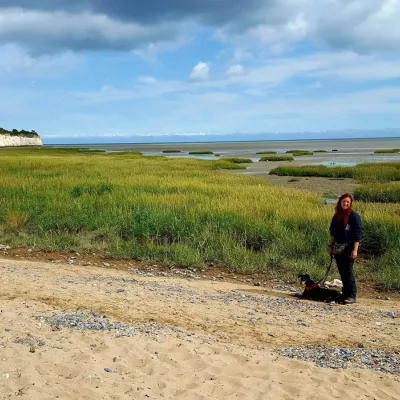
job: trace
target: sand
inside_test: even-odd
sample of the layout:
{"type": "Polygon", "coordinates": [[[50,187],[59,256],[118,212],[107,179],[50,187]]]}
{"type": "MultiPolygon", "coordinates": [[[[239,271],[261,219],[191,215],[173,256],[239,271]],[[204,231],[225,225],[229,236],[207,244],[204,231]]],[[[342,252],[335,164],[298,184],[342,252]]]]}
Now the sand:
{"type": "Polygon", "coordinates": [[[334,369],[317,367],[314,363],[285,358],[276,353],[280,348],[305,344],[321,344],[346,348],[356,347],[398,349],[400,334],[398,319],[382,318],[384,312],[399,313],[399,302],[395,298],[390,301],[362,297],[355,306],[333,306],[295,300],[282,290],[214,280],[198,280],[159,276],[145,277],[128,270],[60,263],[0,259],[0,399],[172,399],[223,399],[227,398],[250,399],[397,399],[400,392],[400,376],[358,368],[334,369]],[[112,320],[135,326],[151,323],[159,327],[152,333],[143,332],[131,337],[120,337],[113,331],[86,331],[49,324],[39,317],[78,312],[96,312],[112,320]]]}

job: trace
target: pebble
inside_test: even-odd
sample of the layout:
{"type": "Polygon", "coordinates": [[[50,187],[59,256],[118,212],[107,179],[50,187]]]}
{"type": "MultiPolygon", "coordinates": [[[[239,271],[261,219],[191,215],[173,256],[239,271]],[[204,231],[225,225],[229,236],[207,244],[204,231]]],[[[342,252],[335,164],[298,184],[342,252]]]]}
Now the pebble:
{"type": "Polygon", "coordinates": [[[399,316],[394,312],[383,312],[382,315],[384,317],[391,318],[396,319],[394,318],[399,318],[399,316]]]}
{"type": "MultiPolygon", "coordinates": [[[[107,331],[115,333],[119,337],[130,337],[139,334],[149,334],[156,335],[162,332],[180,332],[179,329],[171,327],[162,327],[153,322],[141,324],[125,324],[118,322],[114,322],[110,320],[104,315],[93,312],[89,313],[85,312],[77,312],[70,314],[57,314],[50,316],[41,316],[36,318],[40,321],[51,325],[55,325],[62,327],[70,328],[82,331],[107,331]]],[[[91,345],[91,347],[95,347],[95,345],[91,345]]]]}
{"type": "Polygon", "coordinates": [[[336,369],[341,368],[355,368],[370,369],[376,371],[393,374],[400,374],[400,351],[387,351],[375,349],[357,348],[359,349],[350,349],[334,347],[330,347],[322,345],[306,345],[297,347],[289,347],[277,351],[281,356],[306,361],[312,361],[319,367],[336,369]]]}
{"type": "Polygon", "coordinates": [[[108,373],[111,373],[112,371],[112,369],[110,368],[104,368],[104,371],[108,373]]]}
{"type": "Polygon", "coordinates": [[[117,293],[120,293],[125,292],[125,289],[121,288],[119,288],[118,290],[117,288],[117,293]]]}

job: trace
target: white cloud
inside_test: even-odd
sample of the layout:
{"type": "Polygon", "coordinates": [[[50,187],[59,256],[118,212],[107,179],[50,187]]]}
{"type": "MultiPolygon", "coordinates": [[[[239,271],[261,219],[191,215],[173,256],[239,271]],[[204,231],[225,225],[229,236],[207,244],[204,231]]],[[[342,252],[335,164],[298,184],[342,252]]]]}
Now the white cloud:
{"type": "Polygon", "coordinates": [[[231,25],[227,24],[218,28],[214,35],[217,40],[234,43],[241,54],[256,53],[261,51],[276,54],[282,53],[292,48],[299,43],[306,42],[318,47],[355,51],[361,53],[368,53],[399,52],[400,42],[400,0],[281,0],[272,6],[256,21],[247,25],[244,30],[232,32],[231,25]]]}
{"type": "MultiPolygon", "coordinates": [[[[400,60],[382,60],[373,56],[364,56],[348,51],[335,53],[327,52],[308,55],[300,57],[285,57],[273,58],[256,67],[248,68],[240,74],[226,74],[211,80],[209,78],[209,68],[208,64],[200,62],[193,69],[188,82],[176,80],[163,80],[150,77],[139,77],[136,85],[120,88],[109,86],[103,86],[98,91],[75,93],[78,98],[86,104],[109,103],[144,98],[158,99],[173,94],[188,93],[199,90],[204,92],[227,91],[231,93],[237,93],[243,90],[247,93],[260,97],[265,96],[272,90],[276,90],[286,83],[296,78],[307,79],[318,82],[317,87],[326,86],[326,82],[376,82],[400,77],[400,60]],[[196,82],[195,88],[189,81],[196,82]]],[[[240,72],[240,68],[234,65],[233,71],[240,72]]],[[[306,87],[310,87],[309,82],[306,87]]]]}
{"type": "Polygon", "coordinates": [[[229,76],[242,75],[244,71],[244,67],[240,64],[230,66],[226,71],[226,74],[229,76]]]}
{"type": "Polygon", "coordinates": [[[0,46],[0,77],[39,78],[47,78],[55,76],[59,76],[79,65],[82,60],[76,55],[69,51],[64,52],[56,56],[48,55],[33,57],[17,46],[13,45],[0,46]]]}
{"type": "Polygon", "coordinates": [[[208,64],[203,62],[199,62],[196,66],[194,66],[191,73],[189,77],[189,80],[194,81],[202,81],[207,80],[209,76],[210,68],[208,64]]]}
{"type": "Polygon", "coordinates": [[[327,4],[320,4],[312,14],[310,11],[309,18],[314,27],[313,33],[316,40],[320,38],[331,47],[336,48],[349,48],[361,52],[373,52],[398,51],[400,44],[400,26],[398,22],[400,19],[400,0],[354,0],[348,1],[342,0],[338,0],[327,4]]]}

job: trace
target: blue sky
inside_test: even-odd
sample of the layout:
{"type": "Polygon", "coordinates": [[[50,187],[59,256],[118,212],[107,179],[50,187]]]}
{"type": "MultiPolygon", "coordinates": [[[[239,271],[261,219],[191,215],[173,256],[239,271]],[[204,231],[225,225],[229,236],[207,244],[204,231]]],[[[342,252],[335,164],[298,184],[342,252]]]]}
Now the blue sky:
{"type": "Polygon", "coordinates": [[[276,138],[276,132],[292,132],[290,138],[302,137],[302,132],[316,131],[322,139],[328,134],[323,131],[373,130],[384,136],[387,128],[400,128],[400,0],[146,0],[85,0],[0,0],[0,126],[9,129],[34,129],[40,133],[45,142],[110,141],[164,141],[176,138],[191,140],[201,137],[219,138],[252,139],[256,133],[267,139],[276,138]]]}

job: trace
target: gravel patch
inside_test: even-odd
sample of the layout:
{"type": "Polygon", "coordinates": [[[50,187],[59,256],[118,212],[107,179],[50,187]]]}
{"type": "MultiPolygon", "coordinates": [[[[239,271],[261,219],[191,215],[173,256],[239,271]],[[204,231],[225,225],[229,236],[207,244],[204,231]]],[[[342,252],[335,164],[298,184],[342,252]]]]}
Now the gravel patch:
{"type": "Polygon", "coordinates": [[[279,355],[289,358],[313,362],[319,367],[336,369],[341,368],[357,368],[368,369],[380,372],[394,374],[400,374],[400,351],[388,351],[373,349],[351,349],[330,347],[319,345],[307,345],[296,347],[290,347],[278,350],[279,355]]]}
{"type": "Polygon", "coordinates": [[[105,316],[94,312],[75,312],[77,313],[65,314],[57,314],[50,316],[42,316],[36,317],[40,322],[50,324],[55,331],[63,327],[83,331],[106,331],[114,334],[118,337],[130,337],[140,334],[157,335],[161,333],[165,333],[180,332],[180,330],[172,327],[162,327],[155,323],[135,324],[128,324],[112,321],[105,316]]]}

